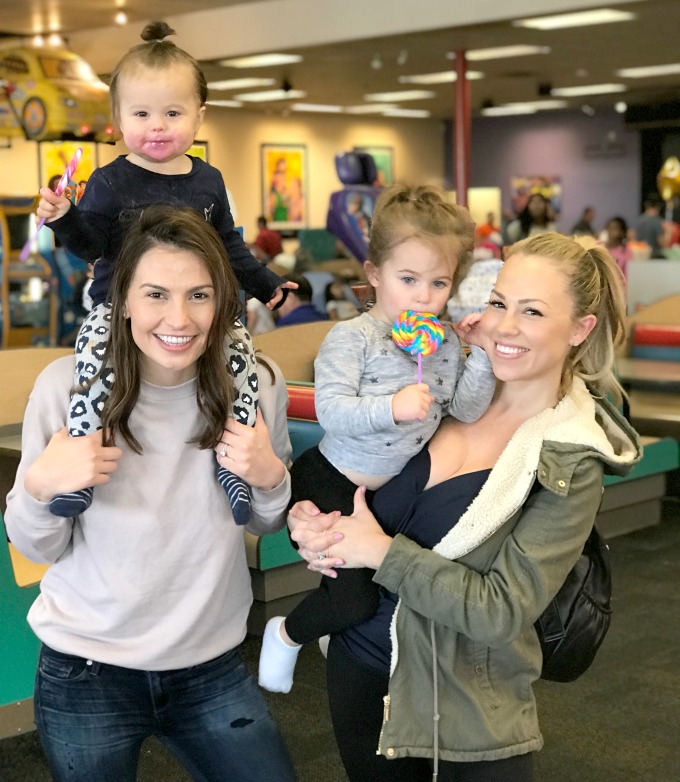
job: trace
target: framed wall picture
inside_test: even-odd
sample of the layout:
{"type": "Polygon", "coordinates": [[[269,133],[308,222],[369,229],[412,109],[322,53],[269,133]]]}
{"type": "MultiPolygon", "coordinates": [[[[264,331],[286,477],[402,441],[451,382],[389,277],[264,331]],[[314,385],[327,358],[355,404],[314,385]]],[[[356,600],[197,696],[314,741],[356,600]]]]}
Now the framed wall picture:
{"type": "Polygon", "coordinates": [[[188,151],[187,154],[191,156],[199,158],[205,162],[209,162],[208,157],[208,141],[195,141],[188,151]]]}
{"type": "Polygon", "coordinates": [[[294,230],[306,227],[308,220],[307,210],[308,186],[306,146],[287,144],[261,144],[262,213],[266,218],[271,229],[283,231],[294,230]]]}
{"type": "Polygon", "coordinates": [[[384,146],[361,146],[355,147],[353,151],[367,153],[373,157],[377,171],[377,179],[372,184],[379,186],[386,186],[394,183],[394,169],[393,148],[384,146]]]}
{"type": "Polygon", "coordinates": [[[89,177],[98,166],[98,151],[96,142],[66,141],[44,141],[38,143],[40,187],[47,185],[52,177],[61,177],[79,147],[83,150],[80,162],[69,185],[69,189],[65,193],[75,204],[81,197],[89,177]]]}

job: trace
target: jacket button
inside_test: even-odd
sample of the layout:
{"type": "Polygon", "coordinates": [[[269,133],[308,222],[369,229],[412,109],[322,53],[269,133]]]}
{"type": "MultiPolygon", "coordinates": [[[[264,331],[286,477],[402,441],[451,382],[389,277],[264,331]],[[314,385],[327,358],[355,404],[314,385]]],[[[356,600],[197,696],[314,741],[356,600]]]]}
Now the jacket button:
{"type": "Polygon", "coordinates": [[[484,667],[481,665],[476,665],[475,668],[475,673],[478,675],[482,675],[484,671],[484,667]]]}
{"type": "Polygon", "coordinates": [[[559,480],[558,479],[557,484],[560,488],[564,488],[566,486],[566,482],[563,480],[559,480]]]}
{"type": "Polygon", "coordinates": [[[545,477],[547,473],[548,472],[544,469],[542,469],[540,473],[541,477],[545,477]]]}
{"type": "Polygon", "coordinates": [[[387,756],[392,757],[394,756],[395,752],[396,751],[392,748],[388,748],[387,751],[387,756]]]}

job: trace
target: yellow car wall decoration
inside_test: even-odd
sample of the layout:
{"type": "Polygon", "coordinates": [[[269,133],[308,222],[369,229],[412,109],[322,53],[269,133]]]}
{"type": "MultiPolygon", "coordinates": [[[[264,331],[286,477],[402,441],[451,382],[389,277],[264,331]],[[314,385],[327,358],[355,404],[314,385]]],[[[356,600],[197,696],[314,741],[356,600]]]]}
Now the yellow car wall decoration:
{"type": "Polygon", "coordinates": [[[79,139],[105,142],[115,140],[113,126],[110,118],[109,87],[99,79],[89,64],[76,54],[66,49],[21,47],[0,50],[0,136],[25,138],[38,141],[49,140],[79,139]]]}

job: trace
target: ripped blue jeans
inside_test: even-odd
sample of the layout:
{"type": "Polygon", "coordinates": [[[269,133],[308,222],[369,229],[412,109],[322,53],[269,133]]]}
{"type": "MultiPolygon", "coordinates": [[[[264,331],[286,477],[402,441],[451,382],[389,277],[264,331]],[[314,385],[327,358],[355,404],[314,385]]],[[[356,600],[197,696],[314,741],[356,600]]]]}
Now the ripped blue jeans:
{"type": "Polygon", "coordinates": [[[295,782],[295,773],[281,735],[254,680],[235,649],[215,659],[193,667],[167,671],[147,671],[121,668],[58,652],[43,645],[36,678],[35,695],[35,714],[37,727],[55,782],[134,782],[141,745],[146,737],[155,735],[198,782],[222,782],[226,780],[256,782],[295,782]]]}

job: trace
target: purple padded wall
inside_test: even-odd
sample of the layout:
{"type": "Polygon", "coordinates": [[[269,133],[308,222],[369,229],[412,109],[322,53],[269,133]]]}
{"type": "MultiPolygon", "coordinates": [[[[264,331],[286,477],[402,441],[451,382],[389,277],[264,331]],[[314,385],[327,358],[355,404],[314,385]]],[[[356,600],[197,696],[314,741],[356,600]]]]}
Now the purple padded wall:
{"type": "Polygon", "coordinates": [[[332,194],[327,219],[327,229],[337,236],[357,259],[362,262],[366,260],[371,219],[376,199],[383,188],[372,186],[378,173],[372,156],[365,153],[348,152],[336,155],[335,162],[337,173],[345,188],[332,194]]]}

